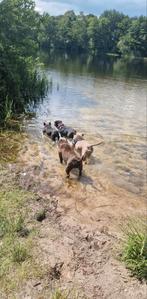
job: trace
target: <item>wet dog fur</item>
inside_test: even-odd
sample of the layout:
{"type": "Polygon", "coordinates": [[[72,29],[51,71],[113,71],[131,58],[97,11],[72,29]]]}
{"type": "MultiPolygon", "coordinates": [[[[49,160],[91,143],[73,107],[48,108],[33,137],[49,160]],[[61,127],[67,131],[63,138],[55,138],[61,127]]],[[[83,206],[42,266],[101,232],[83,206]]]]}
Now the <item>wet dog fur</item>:
{"type": "Polygon", "coordinates": [[[76,133],[76,130],[63,124],[64,123],[60,120],[56,120],[54,123],[55,126],[58,130],[61,136],[62,137],[66,137],[70,139],[74,139],[73,138],[76,133]]]}
{"type": "Polygon", "coordinates": [[[82,160],[80,156],[74,150],[65,138],[60,138],[60,139],[58,143],[58,151],[60,162],[61,163],[63,163],[63,160],[66,165],[66,169],[65,170],[68,178],[70,175],[71,170],[75,168],[79,169],[79,176],[83,175],[82,174],[82,170],[83,166],[82,164],[82,160]]]}
{"type": "Polygon", "coordinates": [[[92,148],[95,146],[97,146],[105,142],[102,140],[97,143],[93,144],[92,145],[87,142],[84,138],[84,134],[78,133],[76,133],[72,141],[72,147],[79,153],[82,158],[83,162],[84,160],[86,164],[87,163],[87,159],[89,159],[91,155],[92,154],[94,149],[92,148]]]}
{"type": "Polygon", "coordinates": [[[49,137],[50,137],[52,141],[54,141],[59,140],[60,136],[58,130],[52,127],[51,122],[47,123],[44,122],[43,134],[45,134],[49,137]]]}
{"type": "Polygon", "coordinates": [[[93,152],[93,146],[88,143],[84,138],[84,134],[77,133],[74,137],[73,140],[73,145],[75,149],[80,155],[81,156],[83,161],[85,161],[86,164],[87,162],[87,158],[88,160],[93,152]]]}

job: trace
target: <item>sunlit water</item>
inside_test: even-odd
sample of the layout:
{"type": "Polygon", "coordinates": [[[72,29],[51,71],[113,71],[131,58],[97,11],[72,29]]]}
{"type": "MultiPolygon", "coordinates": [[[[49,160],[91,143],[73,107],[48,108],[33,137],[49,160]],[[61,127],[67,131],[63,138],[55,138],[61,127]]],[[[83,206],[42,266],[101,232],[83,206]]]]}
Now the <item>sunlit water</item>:
{"type": "MultiPolygon", "coordinates": [[[[107,175],[108,179],[115,184],[131,192],[145,196],[146,180],[146,99],[147,93],[146,66],[144,66],[144,74],[140,70],[135,74],[129,70],[129,66],[125,66],[125,71],[119,60],[107,68],[107,64],[102,65],[90,64],[89,68],[85,61],[81,63],[76,60],[59,59],[54,61],[46,67],[46,74],[51,82],[47,97],[36,106],[36,118],[26,122],[27,130],[40,145],[43,141],[42,133],[43,121],[53,121],[60,118],[64,123],[73,127],[80,131],[85,133],[85,138],[91,143],[96,143],[99,139],[104,138],[105,144],[94,148],[93,158],[86,167],[86,174],[96,179],[98,172],[107,175]]],[[[49,151],[46,155],[46,159],[54,159],[54,155],[50,157],[49,151]]],[[[54,175],[58,177],[58,170],[54,170],[54,175]]],[[[61,167],[60,164],[56,167],[61,167]]]]}

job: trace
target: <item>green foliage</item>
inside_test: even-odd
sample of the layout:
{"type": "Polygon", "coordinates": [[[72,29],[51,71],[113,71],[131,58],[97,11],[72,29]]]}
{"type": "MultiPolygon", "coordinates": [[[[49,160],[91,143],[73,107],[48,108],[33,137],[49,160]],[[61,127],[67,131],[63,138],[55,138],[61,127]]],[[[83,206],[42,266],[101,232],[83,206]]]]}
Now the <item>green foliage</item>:
{"type": "Polygon", "coordinates": [[[127,31],[128,32],[124,32],[124,35],[122,35],[118,43],[118,47],[120,51],[123,55],[130,55],[143,57],[147,56],[147,42],[146,38],[147,26],[147,18],[145,17],[141,17],[137,19],[133,19],[127,31]]]}
{"type": "Polygon", "coordinates": [[[41,17],[42,29],[42,36],[40,36],[40,43],[42,48],[47,50],[63,49],[64,51],[77,52],[87,52],[91,54],[98,55],[96,54],[116,53],[122,55],[129,55],[133,53],[134,56],[147,56],[147,45],[145,37],[147,17],[134,18],[130,18],[119,12],[115,10],[105,10],[102,15],[98,17],[91,14],[85,16],[82,12],[78,15],[75,14],[74,11],[68,11],[63,15],[55,17],[45,14],[41,17]]]}
{"type": "Polygon", "coordinates": [[[37,53],[39,49],[39,39],[38,35],[40,26],[40,18],[38,14],[34,9],[35,6],[33,1],[29,0],[3,0],[0,4],[0,29],[1,27],[0,36],[0,79],[1,83],[0,88],[0,123],[6,121],[15,113],[22,113],[28,104],[44,95],[46,85],[46,81],[38,70],[38,62],[37,53]]]}
{"type": "Polygon", "coordinates": [[[126,236],[126,238],[123,249],[122,259],[125,263],[128,269],[130,269],[133,275],[137,276],[140,279],[147,279],[147,229],[146,224],[147,223],[138,221],[138,223],[134,222],[131,221],[125,229],[124,231],[126,236]]]}

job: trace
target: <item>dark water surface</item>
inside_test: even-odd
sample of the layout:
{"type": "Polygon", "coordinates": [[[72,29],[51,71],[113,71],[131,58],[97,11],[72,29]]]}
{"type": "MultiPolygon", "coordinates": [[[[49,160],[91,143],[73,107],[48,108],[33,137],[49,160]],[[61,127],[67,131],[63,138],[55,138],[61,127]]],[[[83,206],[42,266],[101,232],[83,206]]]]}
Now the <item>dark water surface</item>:
{"type": "Polygon", "coordinates": [[[116,184],[133,192],[145,195],[146,165],[146,123],[147,79],[147,63],[139,60],[126,61],[118,58],[99,58],[95,59],[82,57],[70,57],[61,55],[51,58],[45,69],[47,75],[50,81],[50,86],[47,97],[36,106],[36,117],[27,123],[28,130],[39,139],[41,135],[42,125],[43,121],[61,119],[67,124],[72,126],[85,133],[85,137],[89,142],[94,143],[98,140],[99,134],[103,136],[105,143],[104,147],[95,148],[94,153],[95,162],[88,166],[95,171],[99,170],[107,174],[110,179],[116,184]]]}

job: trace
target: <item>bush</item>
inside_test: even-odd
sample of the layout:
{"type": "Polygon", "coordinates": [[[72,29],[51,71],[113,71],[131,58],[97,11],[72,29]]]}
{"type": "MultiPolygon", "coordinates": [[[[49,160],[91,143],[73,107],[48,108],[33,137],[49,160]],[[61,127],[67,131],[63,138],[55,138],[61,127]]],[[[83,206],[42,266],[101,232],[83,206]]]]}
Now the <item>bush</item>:
{"type": "Polygon", "coordinates": [[[47,81],[41,71],[38,56],[39,49],[40,19],[39,15],[35,10],[35,2],[28,0],[6,0],[0,2],[0,29],[1,27],[0,36],[0,83],[0,125],[6,125],[15,114],[23,113],[30,108],[30,104],[33,104],[45,95],[47,90],[47,81]]]}
{"type": "Polygon", "coordinates": [[[132,221],[130,221],[127,226],[124,230],[126,236],[123,248],[122,259],[125,263],[128,269],[130,269],[133,275],[137,276],[138,279],[143,280],[141,279],[146,279],[147,281],[147,234],[146,223],[141,221],[136,222],[132,221]]]}

